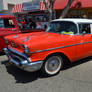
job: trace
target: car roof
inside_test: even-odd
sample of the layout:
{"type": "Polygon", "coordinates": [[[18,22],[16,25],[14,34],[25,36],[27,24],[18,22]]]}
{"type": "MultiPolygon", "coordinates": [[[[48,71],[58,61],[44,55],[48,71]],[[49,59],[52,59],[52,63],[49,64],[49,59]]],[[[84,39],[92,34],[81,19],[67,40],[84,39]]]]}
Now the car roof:
{"type": "Polygon", "coordinates": [[[92,19],[86,19],[74,18],[65,18],[61,19],[56,19],[52,21],[68,21],[76,23],[92,23],[92,19]]]}

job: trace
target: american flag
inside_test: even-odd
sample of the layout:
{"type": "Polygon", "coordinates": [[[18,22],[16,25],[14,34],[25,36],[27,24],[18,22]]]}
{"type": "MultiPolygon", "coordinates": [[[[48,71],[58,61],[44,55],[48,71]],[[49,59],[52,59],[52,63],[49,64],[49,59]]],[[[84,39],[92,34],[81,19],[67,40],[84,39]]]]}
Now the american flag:
{"type": "Polygon", "coordinates": [[[23,12],[23,4],[16,4],[13,8],[11,12],[13,13],[22,12],[23,12]]]}
{"type": "MultiPolygon", "coordinates": [[[[44,2],[45,1],[41,1],[40,6],[40,10],[46,10],[46,8],[44,2]]],[[[49,7],[49,0],[47,0],[47,4],[49,7]]]]}

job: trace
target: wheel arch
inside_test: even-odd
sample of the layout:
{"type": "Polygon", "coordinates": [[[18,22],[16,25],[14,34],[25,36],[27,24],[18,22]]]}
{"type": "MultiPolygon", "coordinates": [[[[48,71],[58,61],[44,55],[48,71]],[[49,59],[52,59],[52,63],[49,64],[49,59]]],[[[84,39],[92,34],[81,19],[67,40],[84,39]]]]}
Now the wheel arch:
{"type": "Polygon", "coordinates": [[[48,56],[43,60],[45,61],[50,57],[55,55],[59,55],[63,57],[65,63],[71,63],[70,58],[69,60],[68,55],[67,57],[64,53],[60,52],[55,52],[48,54],[48,56]]]}

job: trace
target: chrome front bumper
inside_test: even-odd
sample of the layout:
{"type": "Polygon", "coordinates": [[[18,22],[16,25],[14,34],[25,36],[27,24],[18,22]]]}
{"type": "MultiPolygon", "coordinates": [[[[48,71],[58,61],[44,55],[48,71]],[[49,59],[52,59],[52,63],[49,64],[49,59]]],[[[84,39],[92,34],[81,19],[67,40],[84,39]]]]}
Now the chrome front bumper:
{"type": "Polygon", "coordinates": [[[26,56],[26,55],[15,50],[10,48],[4,48],[4,51],[7,56],[8,56],[9,60],[10,63],[13,64],[19,68],[29,72],[33,72],[39,70],[40,70],[41,66],[42,68],[43,61],[39,61],[33,62],[30,60],[31,59],[26,56]]]}

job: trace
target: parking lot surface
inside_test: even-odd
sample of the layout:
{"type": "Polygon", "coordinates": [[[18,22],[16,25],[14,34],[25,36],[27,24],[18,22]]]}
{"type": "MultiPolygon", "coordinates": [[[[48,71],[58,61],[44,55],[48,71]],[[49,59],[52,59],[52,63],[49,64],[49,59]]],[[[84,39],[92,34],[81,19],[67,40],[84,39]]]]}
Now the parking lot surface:
{"type": "Polygon", "coordinates": [[[0,92],[92,92],[92,57],[89,57],[85,59],[78,61],[69,65],[66,65],[62,71],[57,75],[52,77],[48,77],[42,76],[43,75],[38,72],[32,73],[25,72],[15,67],[10,65],[8,62],[8,60],[6,56],[5,55],[1,55],[0,58],[0,92]]]}

